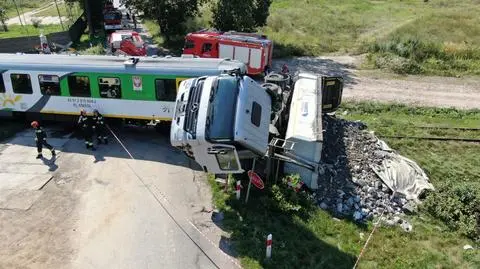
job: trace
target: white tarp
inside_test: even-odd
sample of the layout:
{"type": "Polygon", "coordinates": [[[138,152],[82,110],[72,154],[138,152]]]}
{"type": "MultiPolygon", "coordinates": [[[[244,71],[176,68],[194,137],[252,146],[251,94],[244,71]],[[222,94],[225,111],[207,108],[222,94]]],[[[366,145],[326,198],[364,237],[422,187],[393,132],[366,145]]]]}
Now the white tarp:
{"type": "Polygon", "coordinates": [[[424,190],[434,190],[434,186],[429,181],[428,177],[422,169],[413,161],[396,153],[382,140],[378,140],[377,143],[381,150],[385,155],[385,157],[380,165],[369,165],[385,184],[393,191],[405,195],[406,199],[418,201],[418,198],[424,190]]]}

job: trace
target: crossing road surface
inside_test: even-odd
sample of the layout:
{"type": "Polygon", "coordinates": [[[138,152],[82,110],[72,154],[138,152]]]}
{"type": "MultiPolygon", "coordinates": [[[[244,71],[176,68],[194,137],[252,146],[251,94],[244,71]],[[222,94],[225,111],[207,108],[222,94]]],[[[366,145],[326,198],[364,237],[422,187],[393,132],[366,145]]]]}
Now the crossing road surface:
{"type": "Polygon", "coordinates": [[[191,163],[178,152],[169,146],[168,139],[152,130],[138,129],[124,129],[118,135],[136,160],[131,159],[119,143],[113,141],[108,146],[100,145],[96,152],[86,151],[81,140],[71,137],[69,133],[53,132],[50,128],[50,141],[59,151],[58,159],[51,160],[49,151],[43,152],[46,159],[36,160],[31,131],[25,131],[6,143],[0,143],[0,239],[0,268],[211,268],[237,268],[236,263],[218,248],[222,232],[210,219],[210,215],[203,208],[209,209],[211,196],[203,173],[190,170],[191,163]]]}

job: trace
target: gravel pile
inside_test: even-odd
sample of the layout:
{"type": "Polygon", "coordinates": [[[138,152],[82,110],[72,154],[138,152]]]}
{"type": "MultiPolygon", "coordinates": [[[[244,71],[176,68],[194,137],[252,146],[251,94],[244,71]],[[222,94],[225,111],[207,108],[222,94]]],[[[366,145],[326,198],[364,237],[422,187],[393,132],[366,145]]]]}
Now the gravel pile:
{"type": "Polygon", "coordinates": [[[356,221],[361,222],[372,219],[381,215],[383,211],[387,218],[385,223],[391,225],[400,224],[406,231],[412,228],[400,218],[402,213],[412,213],[415,209],[414,204],[398,194],[394,194],[380,179],[375,173],[371,167],[375,165],[380,165],[388,155],[381,148],[376,137],[371,132],[365,131],[366,127],[363,123],[348,121],[325,115],[323,118],[324,142],[322,154],[322,160],[325,164],[325,173],[321,178],[316,196],[320,207],[340,217],[350,217],[356,221]]]}

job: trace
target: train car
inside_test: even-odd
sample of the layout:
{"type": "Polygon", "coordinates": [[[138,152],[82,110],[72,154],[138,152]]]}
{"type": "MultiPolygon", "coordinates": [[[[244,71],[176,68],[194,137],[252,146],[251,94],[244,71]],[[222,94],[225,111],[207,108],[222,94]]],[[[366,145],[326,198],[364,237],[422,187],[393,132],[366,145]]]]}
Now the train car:
{"type": "Polygon", "coordinates": [[[48,119],[61,120],[65,116],[78,115],[80,110],[84,109],[90,114],[95,108],[106,117],[147,122],[171,121],[174,108],[177,89],[181,81],[188,78],[219,74],[230,71],[236,70],[241,73],[246,73],[246,67],[243,63],[229,60],[197,58],[189,57],[146,57],[130,58],[122,56],[49,55],[0,54],[0,115],[9,117],[16,116],[33,116],[39,119],[48,119]]]}

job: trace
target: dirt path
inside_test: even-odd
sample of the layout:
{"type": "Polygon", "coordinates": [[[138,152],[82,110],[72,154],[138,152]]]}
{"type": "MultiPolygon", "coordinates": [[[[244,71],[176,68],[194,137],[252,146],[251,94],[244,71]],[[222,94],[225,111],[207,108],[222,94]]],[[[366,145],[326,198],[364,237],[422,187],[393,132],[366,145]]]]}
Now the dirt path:
{"type": "Polygon", "coordinates": [[[341,76],[345,79],[345,86],[343,96],[344,100],[373,100],[402,103],[425,106],[448,107],[454,107],[462,109],[469,109],[480,108],[480,78],[459,78],[416,76],[399,76],[383,73],[379,71],[368,71],[356,69],[361,61],[361,57],[340,56],[336,57],[301,57],[297,58],[276,60],[274,63],[274,70],[280,70],[283,63],[287,63],[291,72],[300,71],[306,71],[324,75],[341,76]]]}
{"type": "MultiPolygon", "coordinates": [[[[21,17],[16,16],[7,20],[6,23],[8,25],[20,25],[21,23],[29,25],[33,24],[31,19],[35,18],[40,19],[42,24],[60,24],[60,20],[58,16],[46,16],[40,17],[34,16],[37,14],[54,6],[56,4],[53,2],[46,4],[36,9],[20,14],[21,17]]],[[[69,18],[62,16],[62,21],[65,21],[69,18]]],[[[63,1],[58,1],[57,4],[59,5],[63,3],[63,1]]]]}

